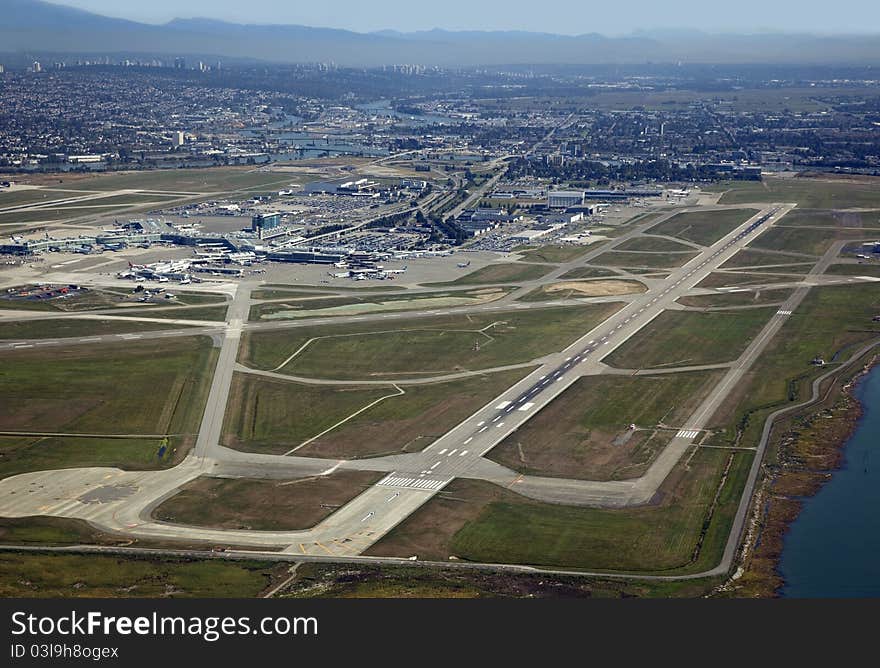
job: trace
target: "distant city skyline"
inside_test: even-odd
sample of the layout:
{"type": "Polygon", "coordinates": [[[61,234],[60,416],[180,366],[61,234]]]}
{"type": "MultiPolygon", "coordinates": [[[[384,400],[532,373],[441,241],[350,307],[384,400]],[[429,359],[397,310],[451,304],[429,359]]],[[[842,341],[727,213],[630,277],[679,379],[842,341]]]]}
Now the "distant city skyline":
{"type": "Polygon", "coordinates": [[[539,4],[522,0],[491,0],[477,4],[471,0],[447,0],[443,3],[414,3],[409,0],[380,0],[371,4],[353,0],[336,0],[332,3],[289,3],[282,0],[252,0],[246,4],[224,0],[154,0],[149,3],[120,3],[116,0],[63,0],[55,2],[105,15],[152,23],[163,23],[174,18],[210,18],[238,23],[295,24],[370,32],[386,29],[408,32],[438,28],[449,30],[518,30],[573,35],[587,33],[622,35],[640,31],[694,29],[713,33],[806,32],[823,34],[880,32],[880,3],[863,0],[839,0],[831,11],[827,3],[814,0],[739,0],[733,13],[729,7],[714,9],[702,0],[672,0],[662,3],[645,2],[614,5],[568,0],[546,0],[539,4]]]}

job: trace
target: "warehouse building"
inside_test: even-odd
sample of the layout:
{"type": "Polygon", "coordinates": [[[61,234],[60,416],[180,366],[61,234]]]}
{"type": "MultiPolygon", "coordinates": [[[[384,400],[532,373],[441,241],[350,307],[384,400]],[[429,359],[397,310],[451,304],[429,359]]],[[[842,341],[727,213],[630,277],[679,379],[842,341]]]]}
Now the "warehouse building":
{"type": "Polygon", "coordinates": [[[547,208],[566,208],[583,205],[585,201],[585,195],[584,191],[552,191],[548,193],[547,208]]]}

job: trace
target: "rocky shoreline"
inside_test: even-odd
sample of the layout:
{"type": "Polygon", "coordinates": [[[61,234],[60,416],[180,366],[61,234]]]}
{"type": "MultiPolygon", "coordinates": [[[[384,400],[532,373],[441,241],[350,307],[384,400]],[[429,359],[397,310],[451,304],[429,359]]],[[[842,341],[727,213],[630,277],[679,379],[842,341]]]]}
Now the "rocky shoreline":
{"type": "Polygon", "coordinates": [[[843,457],[843,447],[852,435],[865,409],[853,393],[857,384],[880,360],[873,354],[855,373],[845,373],[833,381],[824,398],[805,412],[791,416],[778,424],[779,431],[763,465],[761,483],[756,491],[751,518],[741,552],[741,565],[731,580],[718,591],[721,595],[744,597],[777,597],[784,581],[778,570],[786,533],[801,511],[805,499],[815,495],[840,465],[843,457]]]}

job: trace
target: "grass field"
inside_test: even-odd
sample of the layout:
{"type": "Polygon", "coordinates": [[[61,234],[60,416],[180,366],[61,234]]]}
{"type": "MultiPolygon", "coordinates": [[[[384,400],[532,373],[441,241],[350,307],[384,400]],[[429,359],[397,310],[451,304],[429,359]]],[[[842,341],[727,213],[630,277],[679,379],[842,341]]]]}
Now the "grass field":
{"type": "MultiPolygon", "coordinates": [[[[53,318],[49,319],[26,320],[7,322],[0,322],[0,340],[67,338],[174,329],[180,329],[186,327],[181,325],[127,320],[117,320],[53,318]]],[[[164,317],[162,315],[145,315],[145,317],[164,317]]],[[[165,317],[178,317],[167,315],[165,317]]]]}
{"type": "Polygon", "coordinates": [[[470,285],[504,283],[534,280],[540,278],[555,268],[549,265],[541,264],[515,263],[501,263],[487,266],[472,272],[452,281],[429,283],[423,285],[428,286],[470,285]]]}
{"type": "Polygon", "coordinates": [[[0,544],[59,546],[63,545],[94,544],[99,542],[104,538],[101,534],[85,521],[68,518],[48,517],[0,518],[0,544]]]}
{"type": "Polygon", "coordinates": [[[81,196],[82,193],[74,191],[67,191],[51,189],[28,189],[17,191],[0,191],[0,211],[9,208],[28,205],[45,204],[59,200],[72,197],[81,196]]]}
{"type": "Polygon", "coordinates": [[[0,429],[10,431],[30,431],[105,434],[194,434],[198,428],[217,352],[207,336],[103,345],[99,348],[84,346],[46,350],[31,349],[5,353],[0,358],[0,429]]]}
{"type": "Polygon", "coordinates": [[[591,260],[596,264],[624,267],[672,268],[682,266],[695,257],[698,253],[655,253],[615,251],[608,251],[591,260]]]}
{"type": "Polygon", "coordinates": [[[308,298],[321,296],[320,292],[299,290],[271,289],[259,289],[252,291],[251,298],[255,300],[288,299],[308,298]]]}
{"type": "Polygon", "coordinates": [[[457,479],[374,546],[366,554],[402,556],[417,555],[423,559],[447,560],[451,554],[462,560],[497,563],[515,563],[606,571],[682,573],[699,571],[715,565],[720,558],[751,460],[752,454],[700,449],[687,466],[681,462],[662,485],[659,504],[629,509],[598,509],[570,507],[533,501],[486,482],[457,479]]]}
{"type": "Polygon", "coordinates": [[[859,343],[871,340],[880,335],[880,323],[872,323],[873,316],[880,312],[880,286],[875,284],[814,287],[768,346],[726,403],[710,421],[720,429],[711,442],[721,444],[740,443],[751,447],[756,444],[764,418],[770,411],[808,396],[810,380],[829,369],[813,367],[810,362],[817,355],[833,363],[839,355],[844,358],[848,356],[848,351],[859,343]]]}
{"type": "Polygon", "coordinates": [[[742,273],[712,272],[695,286],[701,288],[711,288],[745,286],[757,284],[788,283],[803,280],[803,275],[787,274],[781,270],[764,273],[742,273]]]}
{"type": "Polygon", "coordinates": [[[352,295],[320,297],[313,294],[310,298],[290,299],[280,302],[265,302],[251,307],[249,319],[253,321],[305,317],[312,315],[329,316],[348,316],[361,313],[401,311],[476,305],[497,300],[507,295],[511,289],[500,287],[487,287],[472,290],[439,292],[407,293],[386,295],[379,294],[370,296],[352,295]]]}
{"type": "Polygon", "coordinates": [[[825,272],[826,274],[852,276],[863,276],[880,277],[880,264],[876,263],[872,264],[833,264],[829,266],[825,272]]]}
{"type": "Polygon", "coordinates": [[[117,308],[121,311],[143,307],[169,307],[182,305],[195,306],[223,303],[226,296],[206,293],[176,293],[176,299],[142,303],[135,300],[139,295],[123,290],[89,290],[66,296],[43,300],[19,299],[12,299],[0,293],[0,308],[5,309],[56,312],[86,312],[95,310],[117,308]]]}
{"type": "MultiPolygon", "coordinates": [[[[476,376],[462,380],[405,387],[405,394],[387,398],[297,451],[297,455],[347,459],[412,451],[423,448],[527,374],[529,368],[476,376]]],[[[308,385],[274,380],[247,374],[236,374],[224,431],[224,443],[238,449],[278,454],[286,452],[381,397],[398,393],[391,386],[381,387],[364,386],[345,388],[308,385]]]]}
{"type": "Polygon", "coordinates": [[[621,307],[620,302],[578,306],[544,308],[507,312],[449,316],[382,323],[302,328],[286,332],[252,332],[243,340],[244,362],[259,368],[273,369],[312,338],[312,342],[282,368],[282,372],[296,375],[342,379],[388,379],[488,368],[524,362],[562,349],[606,319],[621,307]]]}
{"type": "Polygon", "coordinates": [[[660,237],[644,236],[631,239],[615,247],[615,250],[628,251],[674,252],[679,251],[693,251],[693,248],[684,244],[660,237]]]}
{"type": "Polygon", "coordinates": [[[534,368],[526,368],[474,376],[463,380],[404,387],[406,394],[383,401],[331,432],[298,451],[297,455],[349,459],[360,457],[393,454],[420,450],[439,438],[483,405],[489,402],[528,374],[534,368]]]}
{"type": "Polygon", "coordinates": [[[756,209],[730,209],[728,210],[716,210],[680,213],[651,228],[649,233],[673,236],[704,245],[710,245],[736,228],[758,212],[756,209]]]}
{"type": "Polygon", "coordinates": [[[633,377],[629,376],[599,376],[580,379],[533,418],[492,450],[488,458],[524,473],[594,480],[625,479],[639,477],[696,408],[707,392],[722,376],[716,371],[633,377]],[[637,430],[630,430],[630,424],[637,424],[637,430]]]}
{"type": "Polygon", "coordinates": [[[718,203],[725,204],[788,202],[796,202],[805,209],[865,208],[880,208],[880,191],[877,187],[877,180],[869,177],[854,179],[812,178],[771,178],[758,182],[739,182],[723,184],[725,192],[718,203]]]}
{"type": "Polygon", "coordinates": [[[249,314],[249,321],[258,321],[268,316],[278,313],[300,311],[308,311],[330,309],[353,304],[368,303],[370,298],[361,298],[357,296],[322,296],[309,295],[309,297],[296,299],[289,297],[284,297],[284,302],[265,302],[251,306],[249,314]]]}
{"type": "Polygon", "coordinates": [[[577,258],[591,250],[591,246],[569,245],[557,246],[549,245],[536,248],[524,249],[519,250],[524,261],[530,262],[561,263],[569,262],[577,258]]]}
{"type": "Polygon", "coordinates": [[[0,596],[19,598],[73,598],[92,597],[97,598],[136,597],[155,598],[178,597],[255,597],[270,584],[277,573],[286,571],[286,566],[257,562],[183,559],[173,558],[127,558],[98,555],[64,555],[1,553],[0,558],[0,596]]]}
{"type": "MultiPolygon", "coordinates": [[[[149,318],[168,319],[195,320],[210,321],[224,321],[226,317],[228,309],[227,305],[216,306],[167,309],[152,311],[132,312],[131,315],[149,318]]],[[[174,327],[181,327],[177,325],[174,327]]]]}
{"type": "Polygon", "coordinates": [[[793,293],[793,289],[770,289],[722,294],[718,294],[680,297],[677,301],[682,305],[699,308],[726,307],[767,304],[776,304],[784,301],[793,293]]]}
{"type": "Polygon", "coordinates": [[[112,216],[126,210],[132,210],[130,205],[120,205],[112,207],[92,206],[81,205],[61,208],[48,208],[28,211],[0,213],[0,224],[17,224],[41,222],[56,222],[78,218],[89,217],[112,216]]]}
{"type": "Polygon", "coordinates": [[[563,274],[560,278],[565,279],[594,278],[619,275],[616,272],[606,268],[596,267],[577,267],[563,274]]]}
{"type": "Polygon", "coordinates": [[[602,361],[618,368],[646,368],[670,366],[686,366],[734,361],[744,350],[775,312],[775,307],[738,311],[716,312],[697,312],[665,311],[602,361]]]}
{"type": "Polygon", "coordinates": [[[380,398],[396,393],[393,388],[365,386],[356,387],[320,386],[305,385],[247,374],[235,373],[224,422],[222,442],[230,447],[251,451],[278,454],[284,453],[380,398]]]}
{"type": "Polygon", "coordinates": [[[343,293],[354,292],[384,291],[397,292],[401,292],[406,291],[400,286],[383,285],[357,286],[348,284],[333,286],[326,286],[290,284],[274,284],[266,283],[261,286],[261,290],[277,290],[285,293],[294,292],[299,292],[303,294],[313,294],[323,292],[343,293]]]}
{"type": "Polygon", "coordinates": [[[855,239],[873,240],[877,237],[877,233],[866,230],[839,228],[834,229],[816,228],[776,225],[763,233],[749,244],[750,249],[762,249],[792,251],[814,255],[822,255],[837,241],[855,239]]]}
{"type": "Polygon", "coordinates": [[[117,467],[132,470],[165,468],[180,460],[182,452],[172,446],[163,450],[163,439],[132,438],[118,439],[87,437],[18,437],[0,436],[0,478],[31,471],[92,466],[117,467]]]}
{"type": "MultiPolygon", "coordinates": [[[[769,266],[751,269],[753,271],[760,273],[782,273],[789,274],[806,275],[813,269],[815,262],[806,261],[801,263],[787,264],[782,264],[775,266],[769,266]]],[[[745,271],[750,271],[746,267],[745,271]]],[[[782,261],[785,262],[784,258],[782,261]]]]}
{"type": "Polygon", "coordinates": [[[156,191],[206,193],[234,191],[244,189],[285,187],[300,180],[303,175],[254,171],[251,167],[221,167],[204,169],[175,169],[105,174],[91,178],[66,182],[62,184],[65,189],[84,191],[95,191],[127,189],[135,189],[156,191]]]}
{"type": "Polygon", "coordinates": [[[820,226],[862,228],[875,234],[880,229],[880,210],[866,211],[807,209],[799,207],[786,214],[781,222],[786,226],[800,226],[807,227],[820,226]]]}
{"type": "Polygon", "coordinates": [[[326,476],[285,481],[270,480],[228,479],[202,477],[188,483],[176,494],[165,501],[153,511],[153,517],[158,520],[194,526],[225,529],[249,529],[267,531],[290,531],[311,528],[332,513],[335,508],[345,504],[381,478],[383,474],[369,471],[343,471],[326,476]]]}
{"type": "MultiPolygon", "coordinates": [[[[729,259],[719,266],[720,269],[736,269],[746,267],[759,266],[786,265],[790,264],[799,266],[809,262],[809,259],[801,255],[774,253],[746,248],[745,248],[736,253],[729,259]]],[[[786,270],[779,266],[779,270],[786,270]]]]}
{"type": "Polygon", "coordinates": [[[85,206],[128,205],[146,202],[164,202],[176,199],[174,195],[128,193],[124,194],[112,194],[86,193],[72,189],[40,189],[10,193],[8,198],[4,193],[0,193],[0,211],[15,207],[34,206],[58,208],[69,208],[74,209],[85,206]],[[87,197],[89,199],[77,199],[87,197]]]}

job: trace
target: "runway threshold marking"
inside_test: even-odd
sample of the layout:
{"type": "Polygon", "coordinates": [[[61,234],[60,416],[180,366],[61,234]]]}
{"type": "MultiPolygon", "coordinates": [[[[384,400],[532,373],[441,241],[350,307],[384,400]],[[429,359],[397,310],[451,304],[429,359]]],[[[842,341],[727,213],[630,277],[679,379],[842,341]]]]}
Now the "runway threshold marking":
{"type": "MultiPolygon", "coordinates": [[[[442,479],[424,479],[399,476],[391,474],[377,484],[380,486],[406,488],[430,491],[431,490],[436,490],[443,486],[447,481],[442,479]]],[[[390,497],[389,501],[396,497],[390,497]]]]}

